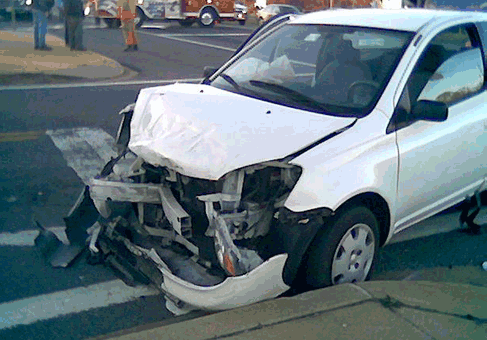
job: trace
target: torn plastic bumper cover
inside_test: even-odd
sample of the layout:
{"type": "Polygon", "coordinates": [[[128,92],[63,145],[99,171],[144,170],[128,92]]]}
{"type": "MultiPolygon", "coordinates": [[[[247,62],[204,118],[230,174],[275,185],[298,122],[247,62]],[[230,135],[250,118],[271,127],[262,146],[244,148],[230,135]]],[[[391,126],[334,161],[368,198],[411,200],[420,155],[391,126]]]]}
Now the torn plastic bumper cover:
{"type": "MultiPolygon", "coordinates": [[[[116,271],[127,284],[133,285],[137,282],[155,284],[166,296],[168,306],[174,313],[197,308],[212,310],[228,309],[275,297],[291,288],[283,282],[282,274],[287,258],[286,254],[276,255],[264,261],[254,259],[259,256],[254,254],[252,265],[241,266],[247,271],[239,271],[238,276],[226,275],[223,271],[211,270],[212,266],[199,258],[199,248],[191,242],[191,219],[175,198],[170,188],[162,184],[117,182],[103,179],[95,179],[83,192],[67,218],[65,218],[67,235],[70,245],[63,244],[47,230],[43,230],[37,239],[36,244],[43,252],[53,266],[67,267],[86,247],[90,250],[91,258],[103,262],[116,271]],[[146,224],[143,218],[148,216],[147,209],[151,205],[162,206],[163,213],[172,228],[159,228],[146,224]]],[[[230,242],[233,246],[232,251],[239,251],[228,235],[219,237],[220,247],[228,247],[230,242]]],[[[222,234],[222,228],[215,227],[214,234],[222,234]]]]}

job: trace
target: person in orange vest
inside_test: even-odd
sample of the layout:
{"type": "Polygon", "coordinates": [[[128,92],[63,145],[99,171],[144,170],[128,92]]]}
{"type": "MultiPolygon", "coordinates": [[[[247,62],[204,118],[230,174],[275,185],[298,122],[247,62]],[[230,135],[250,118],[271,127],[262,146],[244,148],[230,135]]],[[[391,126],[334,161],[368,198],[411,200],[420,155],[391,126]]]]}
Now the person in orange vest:
{"type": "Polygon", "coordinates": [[[138,50],[138,38],[136,34],[135,23],[134,19],[136,15],[136,0],[118,0],[117,6],[118,8],[118,14],[122,24],[122,31],[125,42],[127,47],[124,51],[126,52],[138,50]]]}

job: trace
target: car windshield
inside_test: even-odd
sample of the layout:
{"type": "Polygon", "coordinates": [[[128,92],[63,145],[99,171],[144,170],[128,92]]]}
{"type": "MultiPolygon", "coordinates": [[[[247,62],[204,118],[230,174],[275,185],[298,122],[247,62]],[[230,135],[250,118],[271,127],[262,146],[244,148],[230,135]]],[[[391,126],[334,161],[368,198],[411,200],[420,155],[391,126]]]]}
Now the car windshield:
{"type": "Polygon", "coordinates": [[[219,71],[211,81],[212,86],[279,104],[331,115],[361,117],[367,114],[374,106],[384,89],[405,49],[414,33],[358,27],[289,24],[280,27],[239,57],[232,63],[219,71]]]}

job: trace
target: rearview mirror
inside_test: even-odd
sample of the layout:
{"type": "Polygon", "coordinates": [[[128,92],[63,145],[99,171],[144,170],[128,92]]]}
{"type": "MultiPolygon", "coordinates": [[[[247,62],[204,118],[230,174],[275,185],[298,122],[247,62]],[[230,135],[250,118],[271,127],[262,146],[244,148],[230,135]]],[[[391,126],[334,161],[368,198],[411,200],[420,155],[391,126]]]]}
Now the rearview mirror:
{"type": "Polygon", "coordinates": [[[421,100],[416,102],[412,109],[411,113],[415,120],[421,120],[437,122],[442,122],[446,120],[448,116],[448,108],[446,104],[441,102],[425,100],[421,100]]]}

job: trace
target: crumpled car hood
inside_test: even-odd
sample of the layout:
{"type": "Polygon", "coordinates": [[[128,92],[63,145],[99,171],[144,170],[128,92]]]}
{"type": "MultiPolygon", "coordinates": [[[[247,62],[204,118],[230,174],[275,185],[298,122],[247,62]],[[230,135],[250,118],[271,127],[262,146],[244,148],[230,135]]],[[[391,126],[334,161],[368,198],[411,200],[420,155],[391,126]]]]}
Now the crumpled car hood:
{"type": "Polygon", "coordinates": [[[145,89],[141,91],[137,100],[131,124],[131,136],[128,148],[149,163],[156,166],[167,166],[186,176],[204,179],[216,180],[233,170],[250,165],[285,157],[352,123],[356,118],[342,118],[322,115],[266,102],[201,84],[176,84],[145,89]]]}

